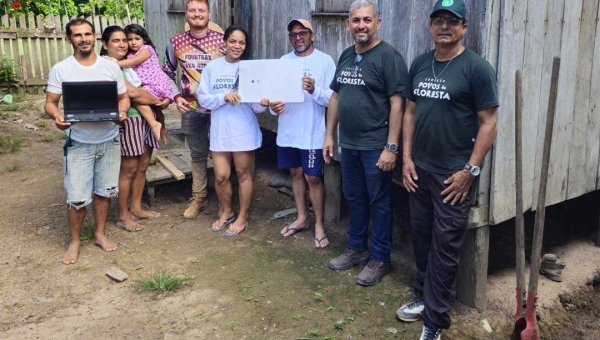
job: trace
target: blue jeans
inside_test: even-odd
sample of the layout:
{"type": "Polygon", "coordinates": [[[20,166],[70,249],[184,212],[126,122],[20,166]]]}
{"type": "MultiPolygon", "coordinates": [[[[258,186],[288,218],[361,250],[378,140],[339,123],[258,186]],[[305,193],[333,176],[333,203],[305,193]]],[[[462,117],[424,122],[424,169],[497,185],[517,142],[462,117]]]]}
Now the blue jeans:
{"type": "Polygon", "coordinates": [[[82,143],[68,138],[65,145],[64,166],[64,183],[67,194],[67,204],[79,210],[92,202],[92,194],[108,198],[116,197],[118,193],[118,181],[120,169],[121,156],[120,151],[120,138],[118,136],[105,142],[97,144],[82,143]]]}
{"type": "Polygon", "coordinates": [[[368,230],[371,212],[373,216],[373,223],[371,233],[372,242],[371,249],[371,259],[384,262],[389,262],[392,243],[393,211],[393,199],[392,172],[385,172],[379,169],[376,164],[383,150],[371,150],[367,151],[348,149],[343,148],[340,159],[342,174],[342,179],[344,196],[349,203],[350,213],[350,227],[348,231],[349,241],[348,248],[359,252],[367,250],[368,230]]]}

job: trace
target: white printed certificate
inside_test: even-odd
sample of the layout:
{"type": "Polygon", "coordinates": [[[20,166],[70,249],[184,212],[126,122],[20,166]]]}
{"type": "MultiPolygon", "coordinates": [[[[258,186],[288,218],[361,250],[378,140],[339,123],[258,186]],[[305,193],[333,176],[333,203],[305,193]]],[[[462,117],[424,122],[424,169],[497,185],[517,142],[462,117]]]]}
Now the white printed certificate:
{"type": "Polygon", "coordinates": [[[297,59],[268,59],[266,60],[257,60],[241,61],[239,65],[239,83],[238,92],[242,99],[242,102],[257,103],[264,97],[272,101],[282,101],[286,103],[300,103],[304,101],[304,91],[302,88],[302,82],[304,61],[297,59]]]}

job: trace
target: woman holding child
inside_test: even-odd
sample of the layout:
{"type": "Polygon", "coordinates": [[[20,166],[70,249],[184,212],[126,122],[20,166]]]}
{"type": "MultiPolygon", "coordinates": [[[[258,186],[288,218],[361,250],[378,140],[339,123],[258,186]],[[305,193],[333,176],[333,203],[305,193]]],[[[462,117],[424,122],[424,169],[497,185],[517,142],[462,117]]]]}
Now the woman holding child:
{"type": "MultiPolygon", "coordinates": [[[[121,141],[121,165],[119,181],[119,195],[118,199],[119,211],[117,226],[127,231],[139,231],[144,227],[136,221],[143,219],[152,219],[160,217],[159,212],[144,210],[141,205],[142,196],[146,181],[146,170],[150,162],[153,148],[159,148],[157,138],[161,135],[152,130],[157,123],[149,105],[156,105],[163,109],[169,105],[170,98],[159,100],[156,96],[139,87],[142,83],[134,71],[126,68],[124,72],[127,86],[127,91],[132,103],[131,109],[128,113],[128,118],[122,128],[121,141]],[[128,202],[131,197],[131,204],[128,209],[128,202]]],[[[100,54],[119,61],[125,60],[128,54],[128,40],[124,29],[118,26],[109,26],[102,33],[102,49],[100,54]]],[[[164,130],[164,126],[158,123],[159,127],[164,130]]]]}

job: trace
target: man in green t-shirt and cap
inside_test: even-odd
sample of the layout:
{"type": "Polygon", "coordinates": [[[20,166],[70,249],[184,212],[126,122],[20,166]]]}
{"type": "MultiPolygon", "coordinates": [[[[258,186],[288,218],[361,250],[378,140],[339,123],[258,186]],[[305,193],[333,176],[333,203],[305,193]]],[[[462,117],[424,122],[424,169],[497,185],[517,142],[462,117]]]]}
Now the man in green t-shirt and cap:
{"type": "Polygon", "coordinates": [[[468,216],[475,197],[481,166],[497,134],[498,99],[495,73],[489,63],[463,46],[462,39],[467,30],[467,11],[463,0],[438,0],[432,12],[429,29],[435,44],[435,49],[416,58],[411,66],[404,94],[407,100],[407,107],[404,116],[403,139],[403,184],[409,192],[411,231],[418,270],[416,288],[419,298],[399,308],[396,314],[400,320],[411,322],[424,318],[424,327],[421,339],[438,340],[443,329],[449,329],[451,322],[448,313],[455,305],[457,272],[460,252],[466,236],[468,216]]]}

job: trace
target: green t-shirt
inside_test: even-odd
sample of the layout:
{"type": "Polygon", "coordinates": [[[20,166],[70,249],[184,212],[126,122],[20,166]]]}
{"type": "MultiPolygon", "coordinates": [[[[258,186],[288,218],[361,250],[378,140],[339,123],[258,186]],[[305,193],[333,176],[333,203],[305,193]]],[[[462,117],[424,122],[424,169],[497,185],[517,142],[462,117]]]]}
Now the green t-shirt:
{"type": "MultiPolygon", "coordinates": [[[[130,107],[129,111],[127,113],[128,118],[134,118],[141,117],[141,116],[139,112],[134,106],[133,103],[130,107]]],[[[122,71],[124,78],[127,79],[127,76],[125,72],[126,71],[122,71]]]]}
{"type": "Polygon", "coordinates": [[[405,98],[416,103],[416,126],[413,147],[413,161],[420,167],[428,171],[440,174],[452,174],[464,168],[472,153],[480,124],[477,112],[499,106],[496,76],[490,64],[474,52],[466,49],[462,54],[447,62],[434,61],[435,77],[432,71],[432,66],[434,51],[427,52],[414,60],[409,73],[409,79],[404,92],[405,98]]]}
{"type": "Polygon", "coordinates": [[[331,83],[330,88],[339,94],[338,112],[339,116],[339,141],[341,147],[359,150],[372,150],[383,149],[388,139],[390,108],[391,110],[390,97],[395,94],[402,93],[408,78],[408,74],[406,64],[399,52],[382,40],[378,45],[361,55],[362,59],[358,61],[354,45],[349,47],[340,56],[335,75],[331,83]]]}

